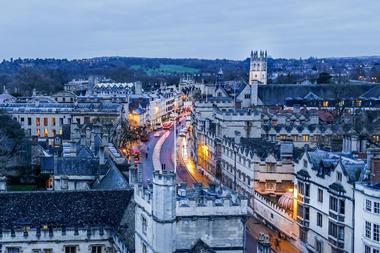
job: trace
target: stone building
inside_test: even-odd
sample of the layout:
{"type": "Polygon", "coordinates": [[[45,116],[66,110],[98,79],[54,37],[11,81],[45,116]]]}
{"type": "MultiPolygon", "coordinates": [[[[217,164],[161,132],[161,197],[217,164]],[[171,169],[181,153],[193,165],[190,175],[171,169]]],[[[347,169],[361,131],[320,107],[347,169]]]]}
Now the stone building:
{"type": "Polygon", "coordinates": [[[355,244],[353,252],[378,253],[380,252],[380,177],[380,149],[372,149],[368,151],[366,167],[361,176],[361,179],[355,184],[355,209],[354,226],[355,230],[354,239],[355,244]]]}
{"type": "Polygon", "coordinates": [[[306,150],[304,154],[296,165],[296,177],[297,205],[295,209],[297,212],[297,221],[300,227],[299,236],[303,244],[309,251],[323,253],[332,252],[354,252],[354,239],[355,232],[354,225],[354,196],[355,190],[354,186],[365,166],[364,162],[340,155],[320,150],[310,151],[306,150]]]}
{"type": "Polygon", "coordinates": [[[136,223],[135,232],[135,246],[136,252],[141,252],[145,253],[154,252],[235,252],[244,252],[244,248],[245,218],[247,214],[247,200],[240,197],[236,194],[222,187],[211,184],[207,189],[195,183],[191,189],[184,185],[177,186],[175,182],[175,173],[164,171],[161,175],[158,171],[154,173],[153,184],[147,187],[135,186],[135,196],[136,208],[135,217],[136,223]]]}
{"type": "Polygon", "coordinates": [[[256,52],[251,51],[250,60],[249,85],[250,84],[252,85],[254,81],[259,81],[260,84],[266,85],[267,83],[267,52],[265,51],[259,51],[261,52],[255,51],[256,52]]]}
{"type": "Polygon", "coordinates": [[[0,251],[8,253],[34,252],[45,253],[51,253],[62,252],[71,253],[84,252],[109,253],[113,252],[122,253],[134,252],[134,217],[133,190],[93,190],[91,191],[67,192],[0,192],[0,251]]]}

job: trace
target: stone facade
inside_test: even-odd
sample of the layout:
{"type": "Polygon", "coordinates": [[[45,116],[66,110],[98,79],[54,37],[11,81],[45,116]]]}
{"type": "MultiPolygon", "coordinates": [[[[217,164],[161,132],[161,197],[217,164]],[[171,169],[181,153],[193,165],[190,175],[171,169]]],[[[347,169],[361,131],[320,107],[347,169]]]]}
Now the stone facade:
{"type": "Polygon", "coordinates": [[[135,244],[136,252],[190,252],[193,247],[201,240],[216,252],[243,252],[244,238],[244,220],[247,213],[247,200],[239,198],[236,194],[230,192],[225,189],[211,185],[208,189],[204,189],[201,185],[195,185],[191,190],[184,185],[176,186],[175,181],[175,174],[168,172],[154,172],[153,187],[144,188],[136,186],[135,190],[136,214],[136,225],[135,244]]]}

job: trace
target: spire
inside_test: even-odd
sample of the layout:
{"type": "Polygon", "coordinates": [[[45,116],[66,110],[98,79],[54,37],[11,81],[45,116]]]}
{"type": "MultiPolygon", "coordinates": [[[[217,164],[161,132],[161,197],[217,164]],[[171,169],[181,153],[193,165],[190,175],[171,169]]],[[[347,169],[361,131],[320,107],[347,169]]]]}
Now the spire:
{"type": "Polygon", "coordinates": [[[252,60],[253,56],[253,50],[251,50],[250,57],[252,60]]]}

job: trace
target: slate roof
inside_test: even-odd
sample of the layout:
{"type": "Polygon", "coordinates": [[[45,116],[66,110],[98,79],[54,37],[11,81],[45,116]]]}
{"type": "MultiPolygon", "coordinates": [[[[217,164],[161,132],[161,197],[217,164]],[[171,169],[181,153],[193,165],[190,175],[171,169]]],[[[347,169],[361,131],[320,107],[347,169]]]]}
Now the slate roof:
{"type": "Polygon", "coordinates": [[[189,253],[215,253],[217,252],[210,247],[204,242],[200,239],[199,239],[190,250],[189,253]]]}
{"type": "Polygon", "coordinates": [[[133,190],[120,190],[116,191],[67,191],[45,192],[8,192],[0,193],[0,227],[5,228],[29,226],[34,227],[45,225],[52,226],[79,227],[88,226],[103,226],[118,227],[125,212],[133,196],[133,190]]]}
{"type": "Polygon", "coordinates": [[[95,183],[94,187],[92,188],[96,189],[109,190],[123,189],[127,189],[129,186],[127,179],[125,177],[116,166],[112,166],[107,172],[106,174],[99,182],[95,183]]]}
{"type": "Polygon", "coordinates": [[[303,85],[297,84],[273,84],[269,85],[258,85],[258,96],[262,102],[266,105],[281,105],[285,104],[287,98],[303,98],[309,94],[307,93],[312,93],[317,96],[323,99],[336,99],[337,97],[342,98],[359,98],[360,96],[376,86],[376,84],[328,84],[330,85],[314,84],[303,85]]]}

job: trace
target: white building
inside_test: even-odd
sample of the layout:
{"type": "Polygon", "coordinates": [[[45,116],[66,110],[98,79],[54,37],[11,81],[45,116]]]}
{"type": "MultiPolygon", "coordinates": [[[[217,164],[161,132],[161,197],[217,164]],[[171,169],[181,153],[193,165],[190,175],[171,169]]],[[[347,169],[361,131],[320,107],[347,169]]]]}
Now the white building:
{"type": "Polygon", "coordinates": [[[354,183],[358,180],[359,176],[365,165],[364,162],[341,156],[328,152],[320,150],[310,151],[306,151],[303,156],[296,165],[296,181],[298,194],[297,197],[297,218],[300,228],[300,239],[305,247],[311,252],[325,253],[346,252],[364,252],[362,251],[354,251],[354,212],[354,183]]]}
{"type": "Polygon", "coordinates": [[[153,186],[146,188],[136,186],[135,193],[136,210],[135,215],[136,224],[135,231],[135,245],[136,253],[165,252],[165,253],[176,252],[227,252],[231,253],[244,252],[244,237],[245,229],[244,218],[247,214],[247,200],[242,199],[233,193],[215,185],[210,185],[208,189],[205,189],[200,185],[195,184],[191,190],[185,186],[176,186],[175,181],[175,174],[171,172],[154,172],[153,186]],[[204,251],[191,251],[196,248],[202,248],[204,251]],[[206,251],[210,249],[215,251],[206,251]]]}
{"type": "Polygon", "coordinates": [[[355,245],[354,252],[375,253],[380,253],[380,165],[380,154],[379,150],[369,150],[367,158],[367,165],[366,170],[362,175],[362,180],[355,185],[355,234],[354,239],[355,245]]]}

